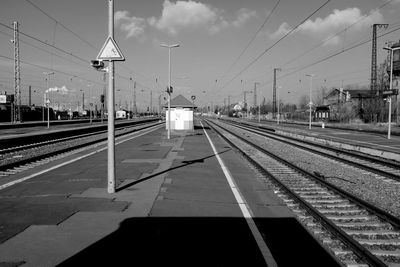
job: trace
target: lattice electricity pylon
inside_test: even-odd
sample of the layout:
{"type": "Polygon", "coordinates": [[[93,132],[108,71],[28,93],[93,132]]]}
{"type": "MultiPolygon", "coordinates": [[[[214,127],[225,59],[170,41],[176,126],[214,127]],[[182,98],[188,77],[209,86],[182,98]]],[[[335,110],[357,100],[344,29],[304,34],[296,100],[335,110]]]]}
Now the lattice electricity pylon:
{"type": "Polygon", "coordinates": [[[377,28],[382,28],[387,29],[387,28],[389,24],[373,24],[373,28],[372,47],[372,54],[371,73],[371,81],[370,88],[372,92],[376,93],[377,83],[377,28]]]}
{"type": "Polygon", "coordinates": [[[21,112],[20,108],[21,104],[20,78],[20,65],[19,44],[19,35],[18,22],[15,21],[13,24],[14,28],[14,38],[12,41],[14,44],[14,106],[12,111],[13,115],[13,122],[21,122],[21,112]]]}

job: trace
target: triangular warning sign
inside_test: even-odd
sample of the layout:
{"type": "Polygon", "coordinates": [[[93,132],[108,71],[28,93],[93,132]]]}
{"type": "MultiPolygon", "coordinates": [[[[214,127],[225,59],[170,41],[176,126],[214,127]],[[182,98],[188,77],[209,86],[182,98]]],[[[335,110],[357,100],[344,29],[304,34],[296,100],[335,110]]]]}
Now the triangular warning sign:
{"type": "Polygon", "coordinates": [[[104,44],[97,57],[97,60],[123,61],[125,60],[125,59],[122,53],[118,47],[116,43],[111,36],[109,36],[104,44]]]}

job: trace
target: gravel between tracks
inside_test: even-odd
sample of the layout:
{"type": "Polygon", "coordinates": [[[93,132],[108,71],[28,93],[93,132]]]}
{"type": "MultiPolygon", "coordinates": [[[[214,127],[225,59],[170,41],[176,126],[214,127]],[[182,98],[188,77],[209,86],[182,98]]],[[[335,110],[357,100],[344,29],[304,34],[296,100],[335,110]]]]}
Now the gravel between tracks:
{"type": "Polygon", "coordinates": [[[250,139],[265,149],[281,157],[310,172],[317,172],[325,177],[326,181],[331,183],[387,211],[395,216],[400,217],[400,184],[386,180],[384,177],[340,163],[331,159],[325,158],[307,151],[299,149],[289,145],[244,131],[231,126],[224,125],[230,129],[245,136],[247,140],[250,139]]]}

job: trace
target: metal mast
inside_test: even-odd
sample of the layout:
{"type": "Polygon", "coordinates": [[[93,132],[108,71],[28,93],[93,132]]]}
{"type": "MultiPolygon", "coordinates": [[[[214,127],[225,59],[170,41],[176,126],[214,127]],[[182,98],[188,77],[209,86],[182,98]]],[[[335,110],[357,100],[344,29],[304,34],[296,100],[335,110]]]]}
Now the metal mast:
{"type": "Polygon", "coordinates": [[[134,88],[133,95],[133,102],[134,111],[135,115],[137,112],[136,97],[136,81],[134,81],[134,86],[133,90],[134,88]]]}
{"type": "Polygon", "coordinates": [[[257,104],[257,82],[255,82],[254,85],[254,107],[256,110],[257,104]]]}
{"type": "Polygon", "coordinates": [[[372,53],[371,72],[371,81],[370,88],[373,93],[376,93],[377,85],[377,28],[382,28],[387,29],[388,25],[389,24],[373,24],[373,28],[372,45],[372,53]]]}
{"type": "Polygon", "coordinates": [[[273,103],[272,110],[274,119],[276,116],[277,109],[276,96],[276,71],[281,71],[281,69],[279,68],[274,68],[273,79],[273,103]]]}
{"type": "Polygon", "coordinates": [[[14,123],[19,122],[21,122],[21,114],[20,110],[21,102],[20,79],[20,65],[19,44],[19,32],[18,25],[19,25],[17,21],[16,20],[13,24],[14,28],[14,37],[13,41],[14,45],[14,108],[12,111],[14,116],[13,117],[13,121],[14,123]]]}

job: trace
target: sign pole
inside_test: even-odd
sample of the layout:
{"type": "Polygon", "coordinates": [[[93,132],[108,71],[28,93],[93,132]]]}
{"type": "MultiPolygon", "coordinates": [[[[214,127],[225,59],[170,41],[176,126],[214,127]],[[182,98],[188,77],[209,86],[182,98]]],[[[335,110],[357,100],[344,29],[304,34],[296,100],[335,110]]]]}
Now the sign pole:
{"type": "MultiPolygon", "coordinates": [[[[110,59],[109,64],[109,77],[108,96],[107,101],[108,99],[108,181],[108,185],[107,189],[108,193],[115,193],[115,139],[114,116],[114,87],[115,83],[114,78],[115,71],[114,66],[114,61],[110,59]]],[[[114,39],[114,23],[113,0],[109,0],[109,22],[108,26],[109,36],[114,39]]]]}

